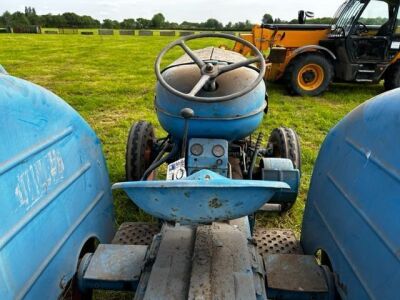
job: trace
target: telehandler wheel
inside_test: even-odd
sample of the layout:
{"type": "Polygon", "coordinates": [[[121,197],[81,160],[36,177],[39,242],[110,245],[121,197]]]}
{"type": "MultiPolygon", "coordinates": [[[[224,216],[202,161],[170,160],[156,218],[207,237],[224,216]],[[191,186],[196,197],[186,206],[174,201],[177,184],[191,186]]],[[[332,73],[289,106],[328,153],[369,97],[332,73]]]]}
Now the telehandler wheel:
{"type": "Polygon", "coordinates": [[[133,124],[131,128],[129,133],[128,138],[126,149],[126,165],[125,163],[126,179],[129,181],[139,181],[147,169],[151,164],[153,160],[153,146],[155,142],[155,136],[153,126],[149,123],[145,121],[140,121],[133,124]]]}
{"type": "Polygon", "coordinates": [[[389,67],[385,73],[384,80],[384,87],[386,91],[388,91],[400,87],[400,63],[395,63],[389,67]]]}
{"type": "Polygon", "coordinates": [[[333,67],[330,61],[322,55],[314,53],[309,53],[301,55],[293,60],[289,65],[285,73],[286,81],[290,92],[303,96],[316,96],[324,92],[328,88],[333,76],[333,67]]]}
{"type": "Polygon", "coordinates": [[[280,127],[273,130],[269,138],[269,143],[273,148],[272,156],[278,158],[286,158],[291,160],[293,164],[294,168],[298,169],[301,173],[301,152],[300,145],[298,137],[296,133],[293,129],[284,127],[280,127]]]}

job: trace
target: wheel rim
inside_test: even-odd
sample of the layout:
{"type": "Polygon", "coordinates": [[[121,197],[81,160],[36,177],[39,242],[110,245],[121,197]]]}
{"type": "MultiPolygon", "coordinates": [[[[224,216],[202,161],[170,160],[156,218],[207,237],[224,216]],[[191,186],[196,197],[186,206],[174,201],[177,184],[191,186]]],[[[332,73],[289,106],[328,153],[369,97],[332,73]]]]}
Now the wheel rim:
{"type": "Polygon", "coordinates": [[[301,68],[298,74],[298,78],[297,78],[299,86],[304,90],[308,91],[312,91],[318,89],[322,84],[324,80],[324,72],[323,68],[319,65],[315,64],[307,64],[301,68]]]}

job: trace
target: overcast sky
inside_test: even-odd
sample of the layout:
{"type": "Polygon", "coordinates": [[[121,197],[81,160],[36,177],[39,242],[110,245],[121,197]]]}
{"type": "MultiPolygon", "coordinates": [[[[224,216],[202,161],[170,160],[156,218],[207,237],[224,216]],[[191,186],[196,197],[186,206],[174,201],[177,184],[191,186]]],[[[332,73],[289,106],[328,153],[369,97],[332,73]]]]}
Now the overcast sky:
{"type": "Polygon", "coordinates": [[[174,21],[179,23],[183,21],[204,21],[208,18],[215,18],[226,24],[229,20],[233,22],[242,21],[247,19],[255,23],[259,23],[262,17],[265,12],[272,14],[274,18],[279,18],[289,20],[297,17],[297,11],[303,9],[315,12],[315,17],[321,17],[332,16],[343,0],[229,0],[224,1],[210,0],[111,0],[107,1],[103,0],[66,0],[62,1],[52,0],[0,0],[0,13],[6,10],[13,12],[18,10],[23,11],[25,6],[30,6],[35,7],[38,14],[45,14],[49,13],[56,14],[66,12],[74,12],[78,14],[86,14],[101,20],[108,18],[115,19],[120,21],[126,18],[136,18],[140,17],[151,18],[154,14],[159,12],[163,13],[168,21],[174,21]]]}

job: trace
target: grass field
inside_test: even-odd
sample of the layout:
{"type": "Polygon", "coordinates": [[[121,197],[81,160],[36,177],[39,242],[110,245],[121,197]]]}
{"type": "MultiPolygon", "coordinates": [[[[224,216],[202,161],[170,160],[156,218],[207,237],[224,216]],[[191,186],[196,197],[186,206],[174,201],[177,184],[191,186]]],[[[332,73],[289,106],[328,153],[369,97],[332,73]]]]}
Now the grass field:
{"type": "MultiPolygon", "coordinates": [[[[102,142],[112,182],[124,181],[124,156],[127,133],[132,123],[141,119],[151,121],[155,125],[158,136],[165,134],[156,119],[153,107],[155,80],[153,66],[157,53],[174,38],[164,37],[100,36],[58,35],[6,35],[0,35],[0,62],[10,74],[26,79],[49,89],[64,99],[86,119],[98,134],[102,142]]],[[[261,216],[260,221],[269,223],[277,227],[290,227],[299,232],[308,187],[314,163],[320,146],[329,129],[357,105],[383,91],[381,86],[346,85],[335,84],[322,97],[314,98],[289,97],[282,86],[271,84],[267,87],[270,95],[270,112],[265,118],[261,129],[267,138],[270,131],[274,128],[282,125],[292,127],[297,131],[301,139],[303,167],[303,173],[300,197],[292,211],[282,217],[261,216]]],[[[122,193],[115,193],[116,223],[148,219],[146,215],[135,208],[122,193]]],[[[177,50],[168,57],[168,63],[180,55],[177,50]]],[[[209,42],[193,43],[192,48],[207,46],[209,42]]],[[[212,41],[217,46],[221,41],[212,41]]]]}

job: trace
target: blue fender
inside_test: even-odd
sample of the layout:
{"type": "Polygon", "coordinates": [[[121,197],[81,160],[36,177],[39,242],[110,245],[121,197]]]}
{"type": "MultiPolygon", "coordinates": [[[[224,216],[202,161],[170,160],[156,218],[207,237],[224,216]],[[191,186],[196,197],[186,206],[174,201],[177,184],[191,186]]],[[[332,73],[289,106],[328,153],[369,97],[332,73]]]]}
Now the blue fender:
{"type": "Polygon", "coordinates": [[[399,135],[400,129],[400,89],[380,95],[361,105],[343,119],[328,135],[320,151],[313,174],[304,217],[301,242],[306,254],[313,254],[320,249],[326,252],[336,278],[336,285],[342,299],[398,299],[400,282],[400,143],[399,135]]]}
{"type": "Polygon", "coordinates": [[[0,74],[0,195],[0,299],[44,299],[56,299],[75,272],[83,245],[90,239],[95,238],[102,242],[109,242],[113,234],[113,209],[108,174],[100,143],[94,132],[84,120],[68,105],[61,99],[52,93],[34,84],[8,75],[0,74]]]}

